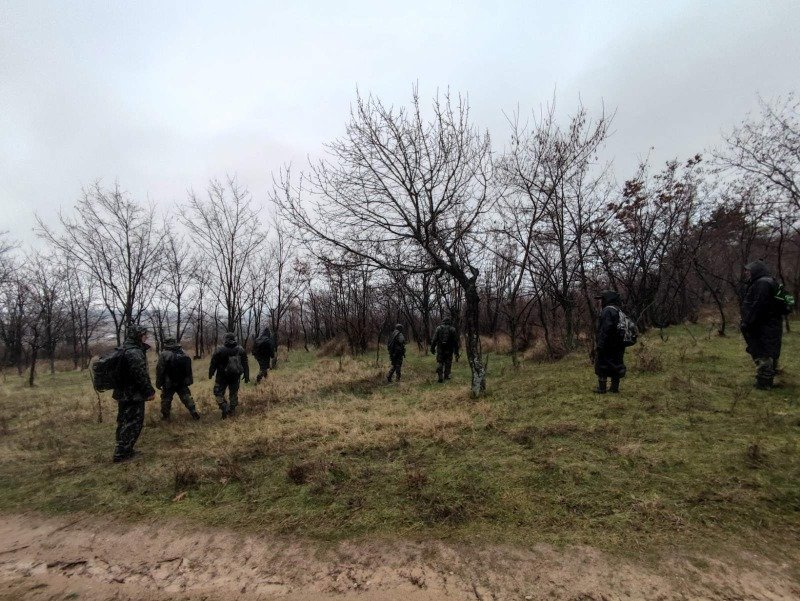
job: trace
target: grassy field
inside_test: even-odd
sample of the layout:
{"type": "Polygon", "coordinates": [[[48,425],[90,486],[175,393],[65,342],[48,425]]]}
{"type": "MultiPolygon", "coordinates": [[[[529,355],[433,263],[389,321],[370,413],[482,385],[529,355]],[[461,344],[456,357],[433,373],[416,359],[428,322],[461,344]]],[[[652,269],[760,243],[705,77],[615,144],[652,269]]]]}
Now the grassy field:
{"type": "Polygon", "coordinates": [[[527,363],[515,370],[506,355],[490,355],[487,397],[470,401],[466,361],[456,364],[452,383],[436,384],[433,359],[409,350],[403,383],[387,385],[374,356],[336,360],[293,351],[261,386],[244,385],[237,419],[221,422],[203,362],[196,362],[193,392],[204,418],[194,423],[175,397],[172,422],[161,423],[158,402],[148,403],[146,425],[138,446],[144,455],[124,465],[111,464],[116,403],[103,395],[103,423],[97,423],[97,401],[85,372],[43,373],[32,390],[14,372],[0,376],[0,511],[91,512],[134,518],[181,516],[197,523],[334,540],[354,536],[438,537],[485,542],[585,544],[623,552],[678,546],[697,548],[721,544],[796,552],[800,533],[800,334],[785,337],[780,387],[766,393],[752,389],[753,369],[739,336],[719,338],[698,327],[670,329],[665,342],[654,331],[628,353],[629,376],[620,395],[593,395],[594,376],[585,354],[576,354],[556,363],[527,363]]]}

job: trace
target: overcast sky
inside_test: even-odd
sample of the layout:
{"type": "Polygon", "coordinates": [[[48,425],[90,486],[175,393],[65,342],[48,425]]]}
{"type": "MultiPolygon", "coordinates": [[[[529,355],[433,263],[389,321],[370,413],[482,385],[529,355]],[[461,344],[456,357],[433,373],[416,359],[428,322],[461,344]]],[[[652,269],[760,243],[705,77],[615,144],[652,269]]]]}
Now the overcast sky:
{"type": "Polygon", "coordinates": [[[308,155],[320,154],[322,143],[341,134],[357,88],[393,104],[407,103],[414,81],[425,99],[446,87],[469,95],[474,121],[491,131],[496,148],[502,148],[508,133],[503,112],[536,110],[556,93],[558,112],[567,116],[581,101],[593,111],[616,110],[612,136],[605,153],[620,180],[631,175],[639,158],[649,153],[654,161],[686,157],[719,144],[720,135],[757,107],[757,94],[769,99],[800,88],[800,1],[700,1],[447,2],[443,1],[365,2],[103,2],[0,0],[0,228],[27,242],[33,239],[34,211],[54,223],[56,210],[72,206],[82,187],[100,177],[166,209],[185,200],[187,189],[202,190],[209,178],[235,173],[259,201],[265,198],[272,174],[285,162],[304,163],[308,155]]]}

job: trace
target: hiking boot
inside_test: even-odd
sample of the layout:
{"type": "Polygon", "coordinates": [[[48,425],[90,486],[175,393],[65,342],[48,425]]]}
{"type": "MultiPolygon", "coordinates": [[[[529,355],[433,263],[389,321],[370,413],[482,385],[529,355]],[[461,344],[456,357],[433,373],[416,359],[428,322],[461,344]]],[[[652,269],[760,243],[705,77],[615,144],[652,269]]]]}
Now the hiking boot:
{"type": "Polygon", "coordinates": [[[162,418],[161,416],[162,421],[170,421],[171,417],[170,414],[166,413],[162,413],[162,418]]]}
{"type": "Polygon", "coordinates": [[[222,406],[221,408],[220,406],[221,412],[221,419],[225,420],[228,416],[228,409],[226,406],[222,406]]]}
{"type": "Polygon", "coordinates": [[[773,380],[770,378],[756,378],[755,388],[761,390],[769,390],[773,388],[773,380]]]}
{"type": "Polygon", "coordinates": [[[227,411],[228,417],[235,417],[236,415],[236,407],[234,406],[230,406],[227,411]]]}
{"type": "Polygon", "coordinates": [[[140,455],[140,451],[133,450],[126,454],[115,454],[112,459],[113,463],[119,463],[123,462],[128,461],[139,455],[140,455]]]}
{"type": "Polygon", "coordinates": [[[620,393],[619,389],[620,381],[619,379],[612,378],[611,383],[609,390],[610,393],[620,393]]]}
{"type": "Polygon", "coordinates": [[[607,380],[605,379],[598,379],[598,384],[596,388],[594,390],[595,393],[600,394],[606,394],[607,390],[607,380]]]}
{"type": "Polygon", "coordinates": [[[200,414],[195,410],[194,410],[190,412],[192,419],[195,420],[195,421],[200,419],[200,414]]]}

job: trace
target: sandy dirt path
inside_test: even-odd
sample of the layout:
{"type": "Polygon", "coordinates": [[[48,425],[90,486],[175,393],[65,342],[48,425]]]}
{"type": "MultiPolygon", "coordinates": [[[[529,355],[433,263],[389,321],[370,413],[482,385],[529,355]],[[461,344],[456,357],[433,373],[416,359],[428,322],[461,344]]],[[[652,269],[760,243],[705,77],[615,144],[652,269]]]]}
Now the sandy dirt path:
{"type": "Polygon", "coordinates": [[[180,600],[385,601],[401,599],[405,601],[539,599],[583,601],[629,599],[800,599],[800,584],[791,578],[789,562],[780,565],[752,555],[726,560],[672,558],[661,563],[656,569],[613,559],[593,549],[584,547],[558,551],[541,545],[526,550],[498,547],[481,548],[438,542],[361,541],[340,543],[330,547],[206,528],[196,529],[170,522],[128,524],[97,517],[50,518],[34,515],[0,515],[0,600],[128,600],[147,601],[180,600]]]}

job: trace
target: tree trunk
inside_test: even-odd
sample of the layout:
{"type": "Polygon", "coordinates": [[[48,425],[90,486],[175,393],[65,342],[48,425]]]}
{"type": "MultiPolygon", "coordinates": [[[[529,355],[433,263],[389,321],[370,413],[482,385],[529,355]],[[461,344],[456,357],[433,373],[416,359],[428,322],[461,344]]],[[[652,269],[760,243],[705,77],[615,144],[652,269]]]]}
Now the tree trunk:
{"type": "Polygon", "coordinates": [[[466,300],[465,327],[465,337],[467,356],[471,371],[471,392],[474,399],[484,394],[486,387],[486,370],[483,362],[481,344],[479,335],[480,299],[476,284],[477,277],[472,277],[464,291],[466,300]]]}

